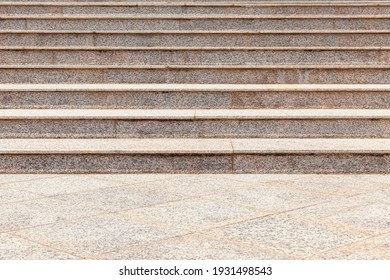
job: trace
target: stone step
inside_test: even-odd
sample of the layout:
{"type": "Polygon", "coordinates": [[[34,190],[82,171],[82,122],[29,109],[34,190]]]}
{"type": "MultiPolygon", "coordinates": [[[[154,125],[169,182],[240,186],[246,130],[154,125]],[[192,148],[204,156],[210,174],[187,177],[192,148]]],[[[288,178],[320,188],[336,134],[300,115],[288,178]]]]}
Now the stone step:
{"type": "Polygon", "coordinates": [[[388,47],[390,44],[390,30],[380,30],[369,31],[365,30],[356,31],[346,30],[324,30],[278,31],[168,31],[102,31],[98,32],[86,31],[51,31],[46,30],[34,31],[12,30],[0,30],[0,46],[38,47],[68,47],[73,46],[96,47],[169,47],[250,47],[388,47]]]}
{"type": "Polygon", "coordinates": [[[157,173],[333,173],[390,173],[390,139],[213,139],[163,139],[0,139],[0,173],[157,173]]]}
{"type": "Polygon", "coordinates": [[[89,30],[98,31],[121,30],[125,31],[132,30],[189,30],[187,31],[208,30],[291,30],[390,30],[390,16],[386,15],[374,16],[376,15],[352,16],[349,15],[339,16],[328,15],[324,16],[315,15],[311,16],[277,16],[271,15],[250,16],[200,15],[168,16],[153,15],[149,16],[130,15],[126,16],[117,15],[113,16],[45,16],[40,15],[36,16],[9,16],[1,15],[0,29],[13,30],[89,30]]]}
{"type": "Polygon", "coordinates": [[[115,65],[144,64],[167,65],[175,64],[192,65],[225,64],[229,65],[252,64],[272,65],[279,64],[346,64],[385,65],[390,64],[390,48],[322,48],[250,48],[229,47],[213,48],[187,47],[175,48],[169,47],[161,48],[135,47],[131,48],[121,47],[113,48],[107,47],[14,47],[0,47],[0,64],[5,65],[19,64],[76,65],[115,65]]]}
{"type": "MultiPolygon", "coordinates": [[[[113,1],[103,0],[80,0],[76,2],[75,1],[61,0],[0,0],[0,2],[7,3],[18,3],[22,2],[29,3],[41,3],[45,4],[50,3],[64,3],[62,2],[71,3],[115,3],[113,4],[122,3],[141,3],[139,4],[148,3],[158,3],[162,4],[177,3],[183,3],[187,4],[194,3],[232,3],[272,3],[276,4],[287,3],[301,4],[312,3],[326,4],[333,3],[342,4],[355,3],[363,3],[361,4],[370,3],[381,3],[381,1],[375,0],[267,0],[269,1],[263,0],[206,0],[117,0],[113,1]]],[[[388,0],[384,0],[383,2],[388,2],[388,0]]]]}
{"type": "Polygon", "coordinates": [[[309,85],[305,84],[216,84],[3,84],[0,88],[0,109],[7,109],[17,108],[26,109],[50,108],[55,109],[93,108],[108,109],[182,109],[251,109],[316,108],[320,109],[339,108],[352,109],[357,108],[364,109],[390,109],[390,85],[379,85],[325,84],[327,85],[313,84],[309,85]]]}
{"type": "Polygon", "coordinates": [[[385,84],[390,83],[390,65],[168,65],[48,65],[0,65],[0,83],[63,83],[67,84],[76,83],[200,83],[213,84],[217,83],[236,84],[344,84],[348,83],[365,84],[385,84]]]}
{"type": "Polygon", "coordinates": [[[148,14],[171,15],[206,14],[235,15],[338,15],[379,15],[390,14],[390,3],[386,1],[378,2],[352,2],[346,3],[328,2],[310,2],[298,3],[294,2],[274,3],[257,1],[252,3],[238,2],[207,2],[195,1],[186,3],[178,2],[157,3],[149,2],[142,2],[138,3],[132,2],[47,2],[40,3],[28,2],[14,2],[8,3],[0,2],[0,14],[7,15],[39,14],[40,15],[101,15],[148,14]]]}
{"type": "Polygon", "coordinates": [[[84,109],[66,110],[11,110],[0,110],[0,138],[288,138],[292,137],[307,138],[390,138],[390,110],[323,109],[279,110],[266,109],[260,110],[209,109],[165,110],[126,110],[122,109],[102,110],[88,110],[84,109]]]}

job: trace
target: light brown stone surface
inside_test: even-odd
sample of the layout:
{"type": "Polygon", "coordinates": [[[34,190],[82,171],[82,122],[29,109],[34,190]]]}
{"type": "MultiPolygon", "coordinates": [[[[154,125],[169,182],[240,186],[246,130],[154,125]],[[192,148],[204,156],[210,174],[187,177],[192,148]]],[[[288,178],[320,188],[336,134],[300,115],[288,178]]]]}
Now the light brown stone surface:
{"type": "Polygon", "coordinates": [[[140,174],[106,175],[55,175],[51,177],[43,175],[0,175],[0,197],[10,197],[10,190],[17,190],[19,194],[16,200],[0,200],[0,259],[234,259],[389,259],[389,205],[387,201],[372,201],[378,192],[389,192],[389,175],[258,175],[240,174],[236,175],[140,174]]]}

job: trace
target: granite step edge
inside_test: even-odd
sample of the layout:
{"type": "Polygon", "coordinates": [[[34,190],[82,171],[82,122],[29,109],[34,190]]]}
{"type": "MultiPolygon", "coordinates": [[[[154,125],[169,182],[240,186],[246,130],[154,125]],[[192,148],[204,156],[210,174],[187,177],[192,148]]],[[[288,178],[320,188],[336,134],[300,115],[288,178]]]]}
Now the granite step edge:
{"type": "Polygon", "coordinates": [[[205,120],[209,119],[216,120],[257,120],[278,119],[282,120],[299,119],[313,120],[318,119],[390,119],[390,109],[0,109],[0,120],[68,120],[159,120],[205,120]]]}
{"type": "Polygon", "coordinates": [[[0,139],[0,155],[31,154],[141,154],[256,154],[274,154],[278,155],[283,154],[390,154],[390,139],[322,139],[318,138],[314,139],[285,138],[263,139],[174,139],[170,138],[148,139],[132,139],[129,138],[125,139],[0,139]]]}

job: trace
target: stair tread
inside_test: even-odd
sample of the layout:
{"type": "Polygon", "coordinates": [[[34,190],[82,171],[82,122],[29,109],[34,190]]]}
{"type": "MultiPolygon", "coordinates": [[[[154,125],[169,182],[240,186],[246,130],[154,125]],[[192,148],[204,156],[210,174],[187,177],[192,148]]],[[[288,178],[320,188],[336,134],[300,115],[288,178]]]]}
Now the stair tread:
{"type": "Polygon", "coordinates": [[[0,34],[191,34],[245,34],[315,34],[389,34],[390,30],[382,29],[358,29],[360,30],[342,29],[317,30],[311,29],[287,30],[239,30],[235,29],[231,30],[160,30],[44,30],[38,29],[34,30],[18,29],[4,29],[0,30],[0,34]]]}
{"type": "Polygon", "coordinates": [[[162,64],[105,64],[63,64],[4,64],[0,65],[0,69],[74,69],[96,69],[100,70],[111,69],[356,69],[390,69],[390,64],[347,64],[349,65],[341,64],[264,64],[192,64],[172,64],[170,65],[162,64]]]}
{"type": "Polygon", "coordinates": [[[46,20],[59,20],[66,19],[71,20],[76,19],[85,19],[90,20],[96,19],[125,20],[123,19],[132,20],[160,20],[164,19],[171,20],[182,19],[186,20],[193,19],[244,19],[389,19],[390,15],[382,14],[384,15],[236,15],[232,14],[228,15],[208,14],[191,14],[179,15],[175,14],[169,15],[160,15],[156,14],[148,15],[128,14],[124,15],[109,14],[105,15],[87,15],[83,14],[73,15],[58,15],[46,14],[32,15],[22,14],[14,15],[0,14],[0,18],[3,20],[27,19],[46,20]]]}
{"type": "Polygon", "coordinates": [[[321,138],[311,139],[301,139],[297,138],[281,139],[173,139],[169,138],[151,139],[131,139],[127,138],[115,139],[109,139],[0,139],[0,154],[114,154],[201,154],[289,154],[326,153],[379,154],[390,154],[390,139],[325,139],[321,138]]]}
{"type": "Polygon", "coordinates": [[[0,120],[9,119],[90,119],[133,119],[137,120],[154,119],[158,120],[169,119],[185,120],[206,119],[281,119],[372,119],[390,119],[390,109],[0,109],[0,120]]]}
{"type": "Polygon", "coordinates": [[[167,1],[141,2],[143,1],[127,2],[110,1],[102,2],[97,2],[93,1],[87,2],[75,2],[71,1],[61,2],[29,1],[31,2],[20,1],[14,2],[10,1],[0,2],[0,5],[31,6],[39,5],[46,6],[134,6],[148,6],[179,6],[179,7],[183,6],[187,7],[196,6],[194,7],[203,6],[231,7],[272,6],[323,6],[327,7],[332,6],[343,6],[347,5],[364,6],[377,6],[390,5],[390,1],[292,1],[278,1],[274,2],[260,1],[251,3],[247,1],[228,1],[224,2],[212,1],[207,2],[195,1],[181,1],[177,2],[167,1]]]}
{"type": "Polygon", "coordinates": [[[390,91],[390,84],[178,84],[148,84],[143,84],[0,84],[0,92],[3,91],[390,91]]]}
{"type": "Polygon", "coordinates": [[[102,51],[100,50],[109,51],[177,51],[205,51],[246,51],[313,51],[311,50],[320,51],[371,51],[389,51],[390,47],[371,46],[357,47],[334,47],[320,46],[296,47],[292,46],[280,47],[241,47],[237,46],[227,47],[198,46],[190,47],[181,46],[175,47],[158,47],[136,46],[132,47],[122,46],[0,46],[0,50],[11,51],[15,50],[20,51],[26,50],[27,51],[40,51],[44,50],[63,51],[102,51]]]}

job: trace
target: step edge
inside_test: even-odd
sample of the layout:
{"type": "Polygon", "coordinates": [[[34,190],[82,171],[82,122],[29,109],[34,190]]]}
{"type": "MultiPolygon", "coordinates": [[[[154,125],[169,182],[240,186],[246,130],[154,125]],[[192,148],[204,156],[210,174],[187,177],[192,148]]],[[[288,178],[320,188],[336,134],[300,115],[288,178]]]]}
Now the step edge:
{"type": "Polygon", "coordinates": [[[390,85],[386,84],[204,84],[199,86],[199,84],[115,84],[76,84],[72,85],[64,84],[0,84],[0,92],[9,91],[99,91],[156,91],[277,91],[327,91],[325,92],[334,91],[390,91],[390,85]]]}
{"type": "Polygon", "coordinates": [[[390,109],[0,109],[0,120],[194,120],[261,120],[293,120],[297,119],[314,120],[343,120],[366,119],[370,120],[377,119],[390,119],[390,109]]]}

